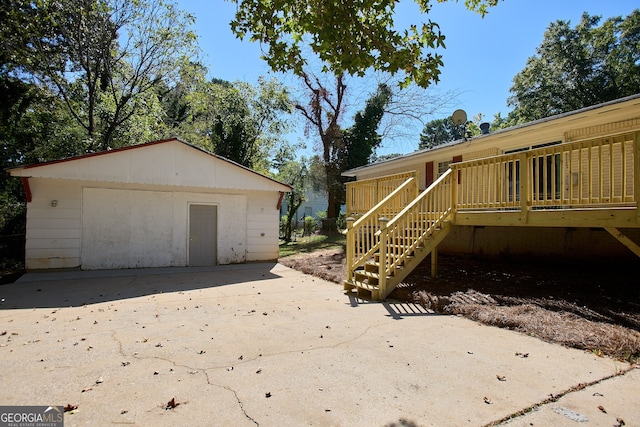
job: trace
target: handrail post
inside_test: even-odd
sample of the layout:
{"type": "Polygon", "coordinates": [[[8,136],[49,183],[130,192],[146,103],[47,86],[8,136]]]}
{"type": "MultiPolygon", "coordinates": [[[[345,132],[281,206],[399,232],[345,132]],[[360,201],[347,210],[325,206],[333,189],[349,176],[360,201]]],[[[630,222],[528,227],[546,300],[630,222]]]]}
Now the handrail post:
{"type": "Polygon", "coordinates": [[[347,280],[351,281],[354,277],[353,263],[354,255],[355,237],[354,239],[353,225],[356,219],[352,217],[348,217],[346,220],[347,225],[346,246],[346,260],[347,276],[347,280]]]}
{"type": "Polygon", "coordinates": [[[380,236],[379,262],[378,277],[378,285],[381,299],[386,296],[386,289],[387,283],[386,283],[387,247],[388,239],[387,226],[389,219],[385,217],[379,218],[380,236]]]}
{"type": "Polygon", "coordinates": [[[636,204],[636,218],[638,223],[640,223],[640,131],[636,131],[634,134],[634,172],[633,191],[634,197],[636,204]]]}
{"type": "Polygon", "coordinates": [[[521,211],[520,215],[521,221],[524,225],[528,222],[529,204],[529,197],[530,197],[528,189],[531,188],[530,185],[529,157],[528,157],[526,152],[524,152],[519,156],[520,166],[519,171],[520,175],[519,180],[519,184],[520,207],[521,211]]]}
{"type": "Polygon", "coordinates": [[[451,175],[455,177],[450,179],[450,195],[451,199],[450,203],[451,211],[451,222],[455,224],[455,216],[457,211],[458,197],[458,188],[459,182],[458,177],[461,172],[456,166],[450,168],[452,171],[451,175]]]}

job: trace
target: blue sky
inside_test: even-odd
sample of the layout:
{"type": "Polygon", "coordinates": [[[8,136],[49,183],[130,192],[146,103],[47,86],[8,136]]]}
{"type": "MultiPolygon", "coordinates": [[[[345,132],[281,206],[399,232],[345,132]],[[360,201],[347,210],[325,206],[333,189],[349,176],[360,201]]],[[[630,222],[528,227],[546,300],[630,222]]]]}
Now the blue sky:
{"type": "MultiPolygon", "coordinates": [[[[448,116],[457,108],[465,109],[470,119],[481,112],[488,121],[492,119],[494,114],[500,112],[504,115],[510,110],[506,104],[513,76],[525,66],[527,58],[535,54],[535,49],[542,41],[544,32],[550,23],[557,20],[570,20],[573,26],[578,23],[583,12],[593,15],[600,15],[605,19],[612,16],[626,16],[639,6],[634,0],[505,0],[495,7],[483,18],[465,9],[463,0],[439,4],[433,0],[433,8],[427,17],[439,25],[446,38],[446,49],[442,51],[444,65],[439,83],[431,89],[439,92],[454,91],[460,93],[453,103],[436,118],[448,116]]],[[[270,70],[261,58],[260,46],[247,40],[241,41],[235,38],[228,24],[233,18],[236,4],[220,0],[177,0],[179,7],[197,17],[194,29],[199,37],[199,44],[203,52],[203,61],[209,68],[210,76],[231,81],[242,80],[255,84],[259,75],[266,75],[270,70]]],[[[404,0],[397,6],[396,23],[397,27],[405,27],[412,23],[418,24],[427,18],[420,15],[413,1],[404,0]]],[[[400,147],[387,147],[382,151],[397,152],[413,151],[402,143],[400,147]]],[[[416,147],[420,129],[416,133],[416,147]]]]}

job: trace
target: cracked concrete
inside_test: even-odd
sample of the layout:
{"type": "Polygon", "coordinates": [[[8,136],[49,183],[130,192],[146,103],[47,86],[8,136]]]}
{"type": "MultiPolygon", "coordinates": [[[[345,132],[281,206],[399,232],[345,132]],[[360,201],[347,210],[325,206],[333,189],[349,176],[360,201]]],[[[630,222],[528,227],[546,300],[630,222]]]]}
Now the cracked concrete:
{"type": "Polygon", "coordinates": [[[586,425],[614,425],[620,419],[631,425],[640,418],[640,371],[620,362],[551,344],[515,332],[484,326],[459,317],[432,315],[418,306],[395,303],[370,303],[345,296],[337,285],[295,271],[277,264],[251,264],[210,268],[125,270],[100,272],[29,273],[16,284],[0,286],[0,361],[0,405],[77,405],[78,409],[65,415],[66,426],[90,424],[264,426],[299,425],[348,426],[384,426],[404,420],[421,426],[546,425],[575,425],[571,417],[584,417],[586,425]],[[178,406],[166,409],[172,398],[178,406]]]}

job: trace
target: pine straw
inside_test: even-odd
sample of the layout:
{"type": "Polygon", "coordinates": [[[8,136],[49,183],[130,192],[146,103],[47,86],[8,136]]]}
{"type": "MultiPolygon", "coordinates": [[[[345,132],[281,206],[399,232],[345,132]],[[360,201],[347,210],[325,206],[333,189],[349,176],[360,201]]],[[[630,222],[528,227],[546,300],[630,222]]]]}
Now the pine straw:
{"type": "Polygon", "coordinates": [[[559,343],[566,346],[590,351],[598,355],[606,355],[628,361],[637,361],[640,357],[640,333],[618,325],[585,319],[572,313],[561,311],[552,311],[533,304],[525,304],[513,306],[502,306],[495,304],[460,303],[448,297],[438,297],[423,291],[414,293],[414,300],[429,309],[445,314],[461,315],[484,324],[509,329],[537,337],[549,342],[559,343]]]}

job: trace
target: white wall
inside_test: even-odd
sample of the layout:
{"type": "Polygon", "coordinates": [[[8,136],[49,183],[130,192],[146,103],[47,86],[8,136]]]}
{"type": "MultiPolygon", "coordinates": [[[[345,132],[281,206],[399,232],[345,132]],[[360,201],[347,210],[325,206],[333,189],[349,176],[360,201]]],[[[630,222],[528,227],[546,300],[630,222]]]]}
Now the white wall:
{"type": "Polygon", "coordinates": [[[119,189],[110,184],[81,181],[29,178],[33,201],[28,204],[27,217],[26,269],[71,268],[80,266],[84,269],[125,268],[187,265],[188,243],[188,204],[213,204],[218,206],[218,263],[224,264],[277,259],[278,253],[278,193],[274,191],[251,191],[228,193],[203,192],[202,188],[180,189],[162,186],[136,186],[124,183],[119,189]],[[50,206],[52,199],[57,201],[57,207],[50,206]]]}
{"type": "Polygon", "coordinates": [[[277,208],[277,204],[279,196],[277,193],[255,192],[248,192],[247,221],[247,261],[260,261],[275,260],[278,258],[279,243],[279,211],[277,208]]]}
{"type": "Polygon", "coordinates": [[[29,179],[32,196],[32,202],[27,204],[27,225],[25,255],[27,269],[69,268],[80,266],[81,230],[80,226],[82,213],[81,192],[77,184],[70,181],[29,179]],[[57,201],[57,207],[50,206],[53,200],[57,201]]]}

